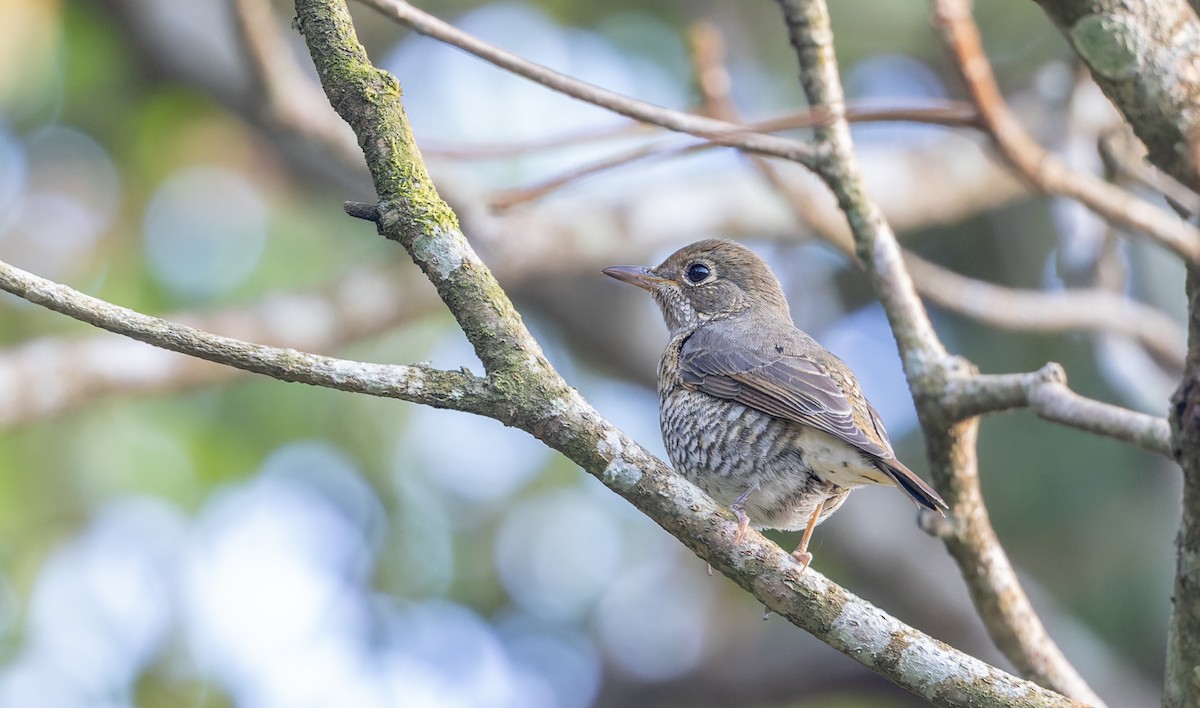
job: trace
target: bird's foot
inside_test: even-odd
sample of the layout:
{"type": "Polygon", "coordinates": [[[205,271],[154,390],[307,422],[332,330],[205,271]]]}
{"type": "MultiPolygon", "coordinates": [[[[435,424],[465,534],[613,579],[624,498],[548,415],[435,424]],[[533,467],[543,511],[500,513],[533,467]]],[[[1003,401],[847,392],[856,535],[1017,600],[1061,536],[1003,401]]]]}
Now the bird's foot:
{"type": "Polygon", "coordinates": [[[750,522],[749,516],[744,509],[744,504],[752,492],[757,488],[757,484],[754,484],[737,497],[734,501],[728,508],[734,514],[738,521],[738,529],[733,540],[735,544],[740,542],[749,526],[750,522]]]}
{"type": "Polygon", "coordinates": [[[822,500],[816,505],[805,530],[800,543],[793,553],[791,554],[794,559],[801,564],[801,573],[808,567],[812,560],[812,554],[807,551],[808,546],[815,526],[819,523],[826,500],[822,500]]]}
{"type": "Polygon", "coordinates": [[[744,536],[749,526],[750,521],[749,517],[741,507],[737,507],[731,506],[730,509],[734,514],[738,521],[738,528],[732,543],[736,544],[740,542],[744,536]]]}

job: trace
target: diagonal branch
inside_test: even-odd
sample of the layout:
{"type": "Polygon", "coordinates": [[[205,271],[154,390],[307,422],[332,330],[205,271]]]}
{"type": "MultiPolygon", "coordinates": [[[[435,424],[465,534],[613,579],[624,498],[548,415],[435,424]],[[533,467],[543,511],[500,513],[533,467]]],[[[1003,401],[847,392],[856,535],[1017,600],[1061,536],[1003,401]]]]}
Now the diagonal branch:
{"type": "Polygon", "coordinates": [[[0,262],[0,288],[36,304],[103,329],[166,349],[285,381],[303,383],[346,391],[393,398],[439,407],[497,416],[505,414],[501,398],[483,379],[466,372],[443,371],[426,365],[385,365],[345,360],[247,342],[217,335],[180,324],[142,314],[98,299],[0,262]]]}
{"type": "Polygon", "coordinates": [[[807,164],[813,159],[809,146],[803,142],[775,136],[756,133],[740,125],[653,105],[594,85],[554,71],[487,43],[450,25],[402,0],[360,0],[386,16],[409,27],[414,31],[459,48],[483,60],[563,94],[636,120],[703,138],[715,143],[765,155],[772,155],[807,164]]]}

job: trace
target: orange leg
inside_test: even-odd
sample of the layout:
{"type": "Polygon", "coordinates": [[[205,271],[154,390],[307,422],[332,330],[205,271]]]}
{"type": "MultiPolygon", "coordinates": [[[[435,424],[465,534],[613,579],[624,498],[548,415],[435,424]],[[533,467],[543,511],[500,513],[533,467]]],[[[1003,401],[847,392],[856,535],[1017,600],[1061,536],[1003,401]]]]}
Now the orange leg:
{"type": "Polygon", "coordinates": [[[812,554],[806,551],[813,532],[821,516],[826,500],[822,500],[816,506],[803,534],[800,544],[791,555],[802,565],[802,570],[808,567],[812,559],[812,554]]]}

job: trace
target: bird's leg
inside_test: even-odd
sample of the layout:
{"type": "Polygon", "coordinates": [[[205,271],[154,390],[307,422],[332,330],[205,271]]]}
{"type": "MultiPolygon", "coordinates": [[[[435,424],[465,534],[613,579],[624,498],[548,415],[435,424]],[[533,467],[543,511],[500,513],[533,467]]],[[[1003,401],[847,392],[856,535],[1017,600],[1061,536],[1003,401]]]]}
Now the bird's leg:
{"type": "Polygon", "coordinates": [[[812,559],[812,554],[806,551],[813,532],[821,516],[826,500],[822,499],[816,506],[810,518],[806,527],[800,543],[792,555],[802,566],[802,570],[808,567],[812,559]]]}
{"type": "Polygon", "coordinates": [[[734,514],[738,521],[738,530],[733,540],[735,544],[741,541],[749,525],[750,519],[744,509],[744,505],[750,494],[757,489],[758,486],[756,482],[748,488],[729,505],[729,510],[734,514]]]}

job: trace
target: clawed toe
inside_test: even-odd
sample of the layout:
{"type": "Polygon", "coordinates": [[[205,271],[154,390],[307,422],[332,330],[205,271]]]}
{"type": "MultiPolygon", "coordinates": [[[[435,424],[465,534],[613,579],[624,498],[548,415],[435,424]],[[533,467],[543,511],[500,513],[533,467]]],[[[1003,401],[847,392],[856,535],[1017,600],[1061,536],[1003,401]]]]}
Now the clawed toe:
{"type": "Polygon", "coordinates": [[[740,542],[744,536],[749,526],[750,520],[748,515],[740,508],[731,508],[738,521],[738,528],[733,540],[734,544],[736,544],[740,542]]]}
{"type": "Polygon", "coordinates": [[[740,494],[728,508],[734,514],[738,521],[738,529],[733,540],[735,544],[740,542],[749,526],[750,520],[743,507],[750,494],[757,488],[757,484],[753,484],[741,494],[740,494]]]}

